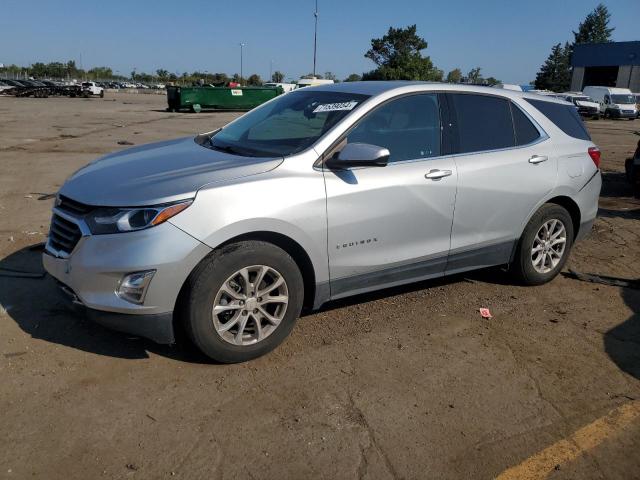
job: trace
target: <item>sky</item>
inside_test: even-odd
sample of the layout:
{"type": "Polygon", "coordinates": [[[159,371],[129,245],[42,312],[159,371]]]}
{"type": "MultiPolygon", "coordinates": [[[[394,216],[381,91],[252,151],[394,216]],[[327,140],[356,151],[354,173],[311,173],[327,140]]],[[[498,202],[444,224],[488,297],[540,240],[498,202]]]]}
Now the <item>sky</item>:
{"type": "MultiPolygon", "coordinates": [[[[76,60],[81,67],[109,66],[125,76],[134,69],[150,73],[160,68],[179,73],[195,70],[233,74],[240,71],[240,42],[244,43],[244,74],[257,73],[266,79],[271,69],[283,71],[287,78],[296,79],[313,70],[313,20],[314,0],[207,0],[102,1],[38,0],[0,0],[0,63],[25,65],[41,62],[76,60]]],[[[479,65],[485,77],[493,76],[507,83],[529,84],[555,43],[573,40],[572,31],[597,4],[598,0],[510,1],[484,0],[319,0],[318,73],[331,71],[341,78],[373,69],[375,65],[364,57],[372,38],[382,37],[391,25],[398,28],[417,23],[419,33],[429,44],[423,54],[430,56],[435,65],[446,72],[458,66],[464,73],[479,65]]],[[[617,41],[640,40],[640,0],[604,0],[612,15],[613,39],[617,41]]]]}

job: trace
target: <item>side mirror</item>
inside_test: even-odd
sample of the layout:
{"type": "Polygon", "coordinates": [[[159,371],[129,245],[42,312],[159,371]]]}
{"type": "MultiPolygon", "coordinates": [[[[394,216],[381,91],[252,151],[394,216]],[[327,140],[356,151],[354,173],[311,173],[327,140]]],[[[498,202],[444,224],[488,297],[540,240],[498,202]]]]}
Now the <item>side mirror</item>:
{"type": "Polygon", "coordinates": [[[329,168],[334,169],[343,169],[353,167],[363,167],[367,166],[378,167],[383,167],[387,165],[390,155],[388,148],[380,147],[375,145],[360,143],[348,143],[341,151],[325,161],[325,165],[329,168]]]}

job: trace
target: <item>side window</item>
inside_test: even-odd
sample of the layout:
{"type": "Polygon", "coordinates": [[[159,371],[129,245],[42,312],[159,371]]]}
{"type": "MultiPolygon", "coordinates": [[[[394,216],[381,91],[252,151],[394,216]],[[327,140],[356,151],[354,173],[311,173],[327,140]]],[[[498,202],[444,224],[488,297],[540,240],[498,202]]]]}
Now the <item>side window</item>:
{"type": "Polygon", "coordinates": [[[566,134],[574,138],[585,140],[590,140],[590,137],[575,107],[547,101],[527,98],[526,101],[531,104],[543,114],[561,130],[566,134]]]}
{"type": "Polygon", "coordinates": [[[365,143],[387,148],[391,155],[389,161],[394,162],[439,156],[441,151],[441,127],[438,100],[436,94],[419,94],[403,97],[389,102],[368,113],[347,136],[347,143],[365,143]]]}
{"type": "Polygon", "coordinates": [[[468,94],[451,94],[454,112],[453,122],[458,133],[458,144],[457,153],[469,153],[506,148],[515,146],[514,130],[510,108],[510,102],[505,99],[486,95],[468,94]]]}
{"type": "Polygon", "coordinates": [[[516,137],[516,145],[520,146],[529,144],[540,138],[540,134],[538,130],[535,126],[523,112],[521,109],[512,103],[511,107],[513,118],[515,135],[516,137]]]}

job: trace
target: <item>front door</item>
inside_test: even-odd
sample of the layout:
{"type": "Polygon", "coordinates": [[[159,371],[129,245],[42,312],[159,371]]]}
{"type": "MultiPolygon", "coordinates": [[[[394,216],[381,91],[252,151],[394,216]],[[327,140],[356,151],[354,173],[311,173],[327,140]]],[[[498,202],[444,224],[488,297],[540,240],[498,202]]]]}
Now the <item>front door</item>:
{"type": "Polygon", "coordinates": [[[457,180],[456,166],[452,158],[441,157],[441,135],[440,110],[437,94],[417,94],[390,100],[366,115],[346,136],[346,141],[371,144],[388,148],[391,154],[387,167],[363,167],[339,171],[324,169],[327,198],[328,248],[332,299],[380,288],[443,275],[449,249],[457,180]]]}

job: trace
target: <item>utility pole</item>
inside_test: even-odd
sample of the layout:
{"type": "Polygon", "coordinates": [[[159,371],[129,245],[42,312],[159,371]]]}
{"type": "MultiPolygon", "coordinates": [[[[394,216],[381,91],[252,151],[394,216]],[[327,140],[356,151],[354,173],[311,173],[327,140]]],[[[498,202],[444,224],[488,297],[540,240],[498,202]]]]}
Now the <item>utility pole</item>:
{"type": "Polygon", "coordinates": [[[243,48],[245,45],[245,43],[241,43],[243,42],[239,43],[240,49],[240,84],[242,87],[243,83],[243,48]]]}
{"type": "Polygon", "coordinates": [[[314,15],[315,19],[314,40],[314,47],[313,70],[313,76],[315,79],[316,75],[316,70],[317,48],[317,38],[318,16],[318,0],[315,0],[315,10],[314,15]]]}

